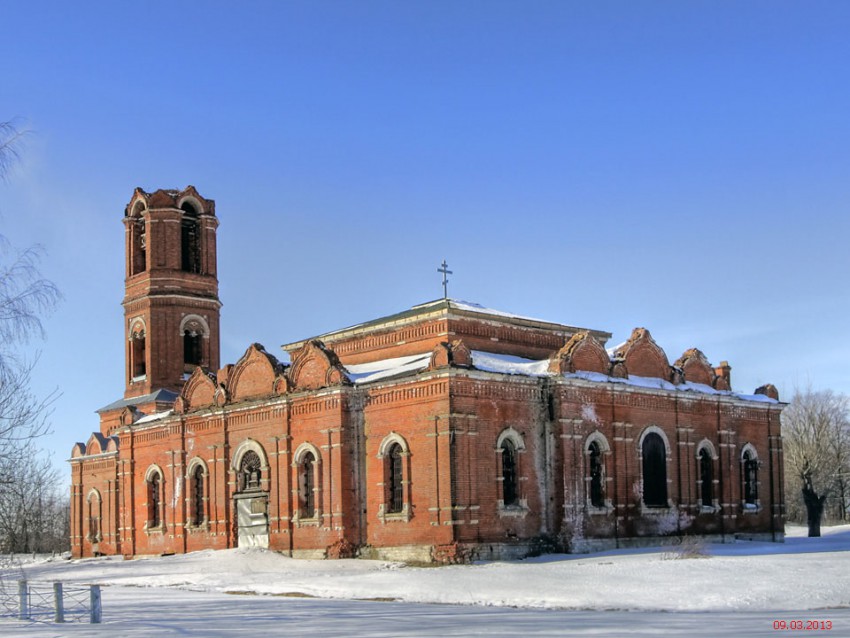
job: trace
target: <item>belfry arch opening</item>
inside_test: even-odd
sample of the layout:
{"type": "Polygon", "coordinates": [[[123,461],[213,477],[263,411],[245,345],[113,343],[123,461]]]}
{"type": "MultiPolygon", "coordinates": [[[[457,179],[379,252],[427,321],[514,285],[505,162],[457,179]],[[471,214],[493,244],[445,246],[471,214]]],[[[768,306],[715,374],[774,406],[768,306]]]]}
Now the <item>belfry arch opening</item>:
{"type": "Polygon", "coordinates": [[[198,212],[192,204],[188,202],[184,202],[181,206],[183,213],[181,225],[181,269],[186,272],[195,273],[201,273],[200,227],[198,216],[198,212]]]}
{"type": "Polygon", "coordinates": [[[144,272],[147,267],[147,242],[145,222],[143,217],[140,215],[133,220],[130,228],[131,236],[130,274],[135,275],[144,272]]]}

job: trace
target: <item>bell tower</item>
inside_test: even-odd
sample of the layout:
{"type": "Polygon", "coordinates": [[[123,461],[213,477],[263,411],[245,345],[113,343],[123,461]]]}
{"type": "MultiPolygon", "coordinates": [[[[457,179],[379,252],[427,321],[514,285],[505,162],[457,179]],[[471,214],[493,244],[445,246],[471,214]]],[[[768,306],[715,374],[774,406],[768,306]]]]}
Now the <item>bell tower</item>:
{"type": "Polygon", "coordinates": [[[124,215],[126,256],[125,296],[123,300],[126,348],[125,367],[125,399],[140,397],[163,389],[179,392],[185,380],[197,365],[214,371],[219,369],[219,319],[221,303],[218,297],[215,202],[201,197],[192,185],[182,190],[157,190],[153,194],[136,187],[124,215]]]}

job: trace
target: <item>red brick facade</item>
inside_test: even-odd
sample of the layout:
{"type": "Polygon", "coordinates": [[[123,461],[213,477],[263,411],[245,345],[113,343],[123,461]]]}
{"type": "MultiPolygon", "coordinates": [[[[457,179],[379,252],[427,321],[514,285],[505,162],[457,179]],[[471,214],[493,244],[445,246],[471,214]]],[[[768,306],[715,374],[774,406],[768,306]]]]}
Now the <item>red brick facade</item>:
{"type": "Polygon", "coordinates": [[[732,392],[728,363],[713,368],[698,349],[689,350],[672,365],[646,329],[636,329],[629,341],[610,354],[603,347],[610,334],[499,313],[462,302],[441,299],[386,318],[284,346],[292,362],[286,365],[254,343],[237,363],[219,369],[219,303],[217,289],[214,204],[189,187],[183,191],[135,192],[125,212],[127,259],[125,324],[128,347],[125,397],[101,410],[101,429],[72,451],[72,546],[75,556],[161,554],[246,545],[267,547],[295,556],[326,557],[366,556],[443,562],[662,542],[688,533],[728,539],[740,536],[783,539],[782,453],[778,418],[783,407],[771,385],[745,396],[732,392]]]}

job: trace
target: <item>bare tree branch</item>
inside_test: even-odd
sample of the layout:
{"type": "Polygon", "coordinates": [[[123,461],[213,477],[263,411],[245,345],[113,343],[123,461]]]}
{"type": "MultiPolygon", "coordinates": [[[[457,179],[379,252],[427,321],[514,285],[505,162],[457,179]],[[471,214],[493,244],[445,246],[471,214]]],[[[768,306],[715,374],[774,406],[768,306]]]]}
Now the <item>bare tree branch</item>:
{"type": "Polygon", "coordinates": [[[22,139],[28,133],[19,129],[14,121],[7,121],[5,122],[0,122],[0,179],[4,180],[7,179],[12,167],[20,159],[20,153],[19,149],[22,139]]]}

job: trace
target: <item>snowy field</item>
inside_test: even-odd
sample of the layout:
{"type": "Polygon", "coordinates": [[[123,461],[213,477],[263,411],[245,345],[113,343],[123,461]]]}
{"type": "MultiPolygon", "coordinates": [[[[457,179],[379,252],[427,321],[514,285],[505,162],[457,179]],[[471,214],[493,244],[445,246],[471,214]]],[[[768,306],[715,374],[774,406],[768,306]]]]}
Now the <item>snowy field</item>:
{"type": "Polygon", "coordinates": [[[589,555],[558,555],[520,561],[431,568],[418,568],[380,561],[303,561],[260,550],[205,551],[181,556],[136,559],[30,560],[22,566],[28,580],[103,584],[103,625],[33,623],[0,618],[0,636],[204,636],[261,635],[402,636],[529,635],[619,636],[623,635],[754,636],[802,633],[850,637],[850,526],[826,528],[822,539],[807,539],[803,528],[790,528],[786,544],[742,542],[702,547],[698,557],[685,558],[673,548],[612,551],[589,555]],[[786,621],[787,630],[774,629],[774,621],[786,621]],[[790,629],[792,621],[802,621],[802,630],[790,629]]]}

